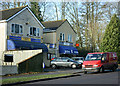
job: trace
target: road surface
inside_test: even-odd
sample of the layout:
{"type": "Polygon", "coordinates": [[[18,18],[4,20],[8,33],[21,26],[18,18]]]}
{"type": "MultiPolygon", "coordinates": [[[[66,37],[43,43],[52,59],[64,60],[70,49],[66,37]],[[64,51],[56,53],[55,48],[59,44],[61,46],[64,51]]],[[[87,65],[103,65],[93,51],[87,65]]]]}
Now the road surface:
{"type": "Polygon", "coordinates": [[[25,86],[38,85],[42,86],[43,85],[44,86],[45,84],[49,85],[50,83],[51,85],[54,84],[52,85],[58,84],[62,84],[60,85],[65,84],[80,84],[78,85],[83,84],[114,84],[115,86],[118,85],[119,81],[118,83],[120,72],[118,71],[115,72],[107,71],[104,73],[89,73],[87,74],[79,73],[79,75],[74,77],[62,78],[50,80],[45,81],[41,81],[29,83],[27,83],[19,86],[25,86]]]}

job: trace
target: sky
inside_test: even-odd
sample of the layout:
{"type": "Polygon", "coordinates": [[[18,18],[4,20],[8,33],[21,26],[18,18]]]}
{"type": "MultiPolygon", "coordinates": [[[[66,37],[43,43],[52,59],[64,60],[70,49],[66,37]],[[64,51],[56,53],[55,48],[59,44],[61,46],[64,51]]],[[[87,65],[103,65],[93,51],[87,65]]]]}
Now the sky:
{"type": "MultiPolygon", "coordinates": [[[[15,1],[22,2],[26,2],[30,1],[35,2],[94,2],[92,1],[99,2],[119,2],[120,0],[17,0],[15,1]]],[[[14,0],[0,0],[1,1],[6,2],[10,2],[14,0]]]]}

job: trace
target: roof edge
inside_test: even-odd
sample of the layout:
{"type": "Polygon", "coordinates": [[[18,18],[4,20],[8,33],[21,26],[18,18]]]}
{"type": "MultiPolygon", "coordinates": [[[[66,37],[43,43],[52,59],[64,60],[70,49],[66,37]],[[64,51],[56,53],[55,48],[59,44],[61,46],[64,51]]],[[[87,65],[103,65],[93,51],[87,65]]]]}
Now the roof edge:
{"type": "Polygon", "coordinates": [[[28,5],[26,6],[21,10],[6,20],[6,22],[7,22],[15,17],[26,9],[28,10],[35,19],[42,27],[43,28],[45,28],[43,25],[37,18],[33,13],[29,7],[28,5]]]}
{"type": "MultiPolygon", "coordinates": [[[[67,21],[70,26],[75,33],[76,34],[78,33],[76,32],[68,21],[66,18],[65,20],[58,28],[61,26],[62,26],[63,23],[67,21]]],[[[56,30],[57,30],[57,29],[56,28],[56,30]]]]}
{"type": "Polygon", "coordinates": [[[7,22],[7,20],[0,20],[0,24],[1,23],[7,22]]]}

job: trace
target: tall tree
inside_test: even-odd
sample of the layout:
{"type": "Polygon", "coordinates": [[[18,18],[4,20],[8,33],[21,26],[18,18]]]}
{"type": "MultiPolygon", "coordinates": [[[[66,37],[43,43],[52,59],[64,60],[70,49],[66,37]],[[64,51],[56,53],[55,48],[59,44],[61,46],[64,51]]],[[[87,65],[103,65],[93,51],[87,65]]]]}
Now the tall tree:
{"type": "Polygon", "coordinates": [[[117,52],[120,56],[120,21],[118,17],[117,18],[116,14],[114,14],[113,17],[112,17],[110,22],[107,26],[106,31],[105,29],[105,34],[103,40],[101,44],[101,51],[108,52],[117,52]]]}
{"type": "Polygon", "coordinates": [[[61,11],[62,9],[61,19],[65,19],[65,14],[66,2],[61,2],[61,11]]]}
{"type": "Polygon", "coordinates": [[[31,2],[31,9],[32,11],[39,20],[39,21],[43,21],[44,20],[40,17],[43,16],[41,14],[40,7],[38,2],[31,2]]]}
{"type": "Polygon", "coordinates": [[[57,3],[53,2],[53,3],[55,7],[56,16],[56,20],[58,20],[58,8],[57,3]]]}
{"type": "Polygon", "coordinates": [[[76,32],[77,32],[77,35],[78,41],[76,42],[80,43],[80,48],[84,47],[83,46],[82,36],[83,32],[82,27],[81,29],[82,25],[81,26],[80,22],[81,24],[79,14],[78,9],[79,11],[78,4],[77,2],[69,2],[67,3],[66,12],[65,13],[72,25],[76,32]]]}

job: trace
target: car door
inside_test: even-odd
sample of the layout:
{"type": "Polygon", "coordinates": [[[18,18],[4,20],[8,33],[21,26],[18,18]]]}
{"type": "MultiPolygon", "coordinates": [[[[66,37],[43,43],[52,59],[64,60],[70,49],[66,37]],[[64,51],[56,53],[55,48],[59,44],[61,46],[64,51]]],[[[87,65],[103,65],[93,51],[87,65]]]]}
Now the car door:
{"type": "Polygon", "coordinates": [[[109,61],[107,57],[109,56],[107,55],[109,54],[105,53],[103,55],[104,60],[103,64],[105,69],[108,69],[109,67],[108,61],[109,61]]]}
{"type": "Polygon", "coordinates": [[[59,58],[56,60],[57,66],[62,66],[62,62],[61,58],[59,58]]]}

